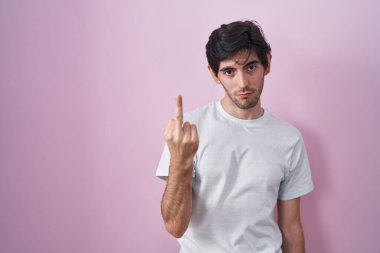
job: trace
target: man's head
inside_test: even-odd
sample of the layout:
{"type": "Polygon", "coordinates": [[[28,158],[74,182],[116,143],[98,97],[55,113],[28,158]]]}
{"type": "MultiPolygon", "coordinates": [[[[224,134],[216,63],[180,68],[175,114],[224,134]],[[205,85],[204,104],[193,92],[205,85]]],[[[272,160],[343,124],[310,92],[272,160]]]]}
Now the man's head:
{"type": "Polygon", "coordinates": [[[206,45],[206,54],[209,66],[217,77],[218,76],[218,72],[221,61],[231,57],[238,52],[244,49],[250,52],[255,52],[265,69],[268,67],[268,63],[267,54],[271,53],[271,48],[269,44],[266,40],[263,32],[259,24],[254,21],[237,21],[229,24],[224,24],[219,28],[212,32],[206,45]]]}
{"type": "Polygon", "coordinates": [[[209,65],[209,70],[214,80],[223,86],[226,94],[222,101],[227,109],[234,110],[234,108],[259,110],[261,108],[260,99],[264,83],[264,76],[270,72],[271,54],[271,50],[270,46],[266,41],[260,27],[256,22],[246,21],[237,21],[221,27],[213,31],[206,46],[206,53],[209,65]]]}

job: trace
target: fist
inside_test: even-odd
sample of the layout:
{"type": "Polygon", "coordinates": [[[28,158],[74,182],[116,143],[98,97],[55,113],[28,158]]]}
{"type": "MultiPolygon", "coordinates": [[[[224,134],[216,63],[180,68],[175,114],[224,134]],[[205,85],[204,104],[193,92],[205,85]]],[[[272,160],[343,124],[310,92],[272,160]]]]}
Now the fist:
{"type": "Polygon", "coordinates": [[[176,99],[176,116],[169,121],[164,134],[166,143],[167,143],[171,156],[171,162],[178,163],[183,163],[192,164],[196,152],[198,148],[199,142],[197,128],[195,124],[191,124],[188,122],[183,122],[183,116],[182,97],[179,95],[176,99]]]}

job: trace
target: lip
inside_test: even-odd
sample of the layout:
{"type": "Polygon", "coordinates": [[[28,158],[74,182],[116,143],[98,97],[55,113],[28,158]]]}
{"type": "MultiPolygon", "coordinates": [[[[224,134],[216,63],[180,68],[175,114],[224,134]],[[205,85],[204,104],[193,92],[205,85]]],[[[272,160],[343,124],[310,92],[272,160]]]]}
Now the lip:
{"type": "Polygon", "coordinates": [[[253,93],[251,92],[247,92],[245,93],[239,93],[238,95],[242,97],[247,97],[253,93]]]}

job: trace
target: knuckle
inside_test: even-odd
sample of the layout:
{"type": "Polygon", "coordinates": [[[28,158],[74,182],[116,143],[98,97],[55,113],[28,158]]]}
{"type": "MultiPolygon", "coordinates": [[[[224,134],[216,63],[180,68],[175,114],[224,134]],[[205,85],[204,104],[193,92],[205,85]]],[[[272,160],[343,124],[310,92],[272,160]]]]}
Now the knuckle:
{"type": "Polygon", "coordinates": [[[170,135],[165,135],[165,140],[168,141],[172,141],[172,136],[170,135]]]}
{"type": "Polygon", "coordinates": [[[181,140],[180,136],[177,134],[176,134],[172,136],[172,141],[176,143],[179,143],[181,140]]]}

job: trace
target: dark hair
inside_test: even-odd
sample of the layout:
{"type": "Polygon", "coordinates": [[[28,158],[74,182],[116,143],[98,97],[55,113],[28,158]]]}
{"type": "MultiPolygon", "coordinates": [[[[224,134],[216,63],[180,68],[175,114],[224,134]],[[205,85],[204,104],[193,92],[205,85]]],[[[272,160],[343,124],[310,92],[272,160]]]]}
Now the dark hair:
{"type": "Polygon", "coordinates": [[[209,65],[217,77],[220,64],[220,62],[232,56],[236,53],[243,49],[245,49],[251,52],[255,52],[266,70],[268,63],[267,54],[271,52],[271,48],[265,37],[261,27],[256,21],[236,21],[229,24],[224,24],[219,28],[212,32],[206,45],[206,54],[209,65]]]}

